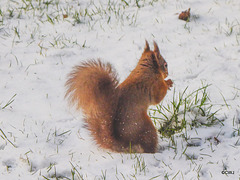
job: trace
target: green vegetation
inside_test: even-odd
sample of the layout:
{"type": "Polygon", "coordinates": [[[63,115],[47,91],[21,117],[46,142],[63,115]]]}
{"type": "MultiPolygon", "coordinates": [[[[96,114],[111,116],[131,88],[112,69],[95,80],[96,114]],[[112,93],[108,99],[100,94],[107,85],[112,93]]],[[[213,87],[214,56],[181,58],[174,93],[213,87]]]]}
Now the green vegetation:
{"type": "Polygon", "coordinates": [[[187,130],[203,126],[207,127],[219,124],[223,125],[221,121],[215,116],[219,110],[214,111],[212,110],[214,105],[212,104],[208,94],[207,89],[210,85],[206,85],[188,94],[186,92],[188,87],[181,93],[176,93],[175,89],[174,89],[172,101],[165,106],[161,105],[156,106],[156,109],[151,109],[150,114],[152,119],[154,120],[155,124],[160,126],[159,131],[162,136],[166,137],[170,137],[176,133],[181,132],[185,129],[185,133],[187,136],[187,130]]]}

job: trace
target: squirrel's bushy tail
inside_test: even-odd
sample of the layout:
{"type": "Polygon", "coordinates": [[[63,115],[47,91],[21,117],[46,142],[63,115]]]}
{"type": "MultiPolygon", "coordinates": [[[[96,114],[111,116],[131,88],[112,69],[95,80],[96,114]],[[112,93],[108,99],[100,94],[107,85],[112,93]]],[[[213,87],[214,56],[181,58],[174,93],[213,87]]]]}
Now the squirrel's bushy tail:
{"type": "Polygon", "coordinates": [[[76,104],[77,109],[82,109],[85,116],[85,120],[87,123],[90,131],[97,143],[99,145],[104,148],[111,149],[116,151],[118,150],[113,147],[116,142],[113,131],[113,119],[115,114],[118,101],[118,95],[117,89],[118,83],[117,76],[111,65],[108,63],[104,64],[99,60],[90,60],[92,61],[85,62],[78,66],[74,67],[73,71],[69,74],[69,78],[66,83],[67,91],[66,96],[71,104],[76,104]]]}

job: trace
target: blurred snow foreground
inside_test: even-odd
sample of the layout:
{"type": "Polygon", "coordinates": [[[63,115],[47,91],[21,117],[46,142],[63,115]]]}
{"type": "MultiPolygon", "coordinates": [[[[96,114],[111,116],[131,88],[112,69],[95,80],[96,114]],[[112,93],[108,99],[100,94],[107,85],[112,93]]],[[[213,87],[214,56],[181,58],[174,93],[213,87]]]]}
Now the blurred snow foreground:
{"type": "MultiPolygon", "coordinates": [[[[0,0],[0,7],[0,155],[0,179],[136,179],[240,179],[240,173],[240,71],[240,0],[191,1],[149,0],[111,0],[107,1],[95,0],[51,0],[0,0]],[[206,118],[194,119],[201,123],[197,126],[185,127],[167,136],[159,133],[159,153],[153,154],[119,154],[105,151],[97,147],[83,124],[81,112],[76,112],[69,108],[64,98],[66,76],[70,71],[72,67],[82,61],[93,58],[99,58],[112,64],[119,74],[120,80],[123,81],[134,67],[141,55],[146,40],[150,42],[154,40],[158,43],[161,52],[169,66],[169,78],[174,79],[174,89],[167,94],[160,107],[167,107],[162,109],[166,114],[167,119],[171,114],[171,107],[174,103],[173,96],[184,93],[188,94],[208,84],[207,104],[211,106],[211,111],[219,121],[208,126],[204,125],[206,118]],[[191,7],[191,15],[188,21],[178,20],[179,13],[191,7]]],[[[185,113],[187,122],[194,118],[192,113],[185,113]]],[[[160,119],[162,114],[155,113],[153,117],[160,119]]]]}

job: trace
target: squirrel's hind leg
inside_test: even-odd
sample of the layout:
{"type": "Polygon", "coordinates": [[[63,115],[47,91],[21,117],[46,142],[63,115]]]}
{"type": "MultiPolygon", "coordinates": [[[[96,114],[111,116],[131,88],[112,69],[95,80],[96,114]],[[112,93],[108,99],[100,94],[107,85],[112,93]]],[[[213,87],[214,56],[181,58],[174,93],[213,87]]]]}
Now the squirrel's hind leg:
{"type": "Polygon", "coordinates": [[[156,153],[157,149],[158,139],[157,133],[155,127],[154,128],[153,124],[148,124],[144,129],[143,134],[142,132],[141,137],[139,143],[141,146],[141,147],[144,151],[144,153],[156,153]]]}

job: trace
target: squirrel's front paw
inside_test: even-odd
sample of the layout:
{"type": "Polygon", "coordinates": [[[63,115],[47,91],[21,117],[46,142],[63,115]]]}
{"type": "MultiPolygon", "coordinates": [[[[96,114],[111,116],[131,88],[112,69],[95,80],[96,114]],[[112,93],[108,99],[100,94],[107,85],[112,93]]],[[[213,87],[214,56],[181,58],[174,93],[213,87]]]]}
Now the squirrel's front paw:
{"type": "Polygon", "coordinates": [[[168,81],[164,81],[167,83],[168,87],[169,90],[171,86],[172,88],[173,84],[173,83],[171,79],[166,80],[168,81]]]}

